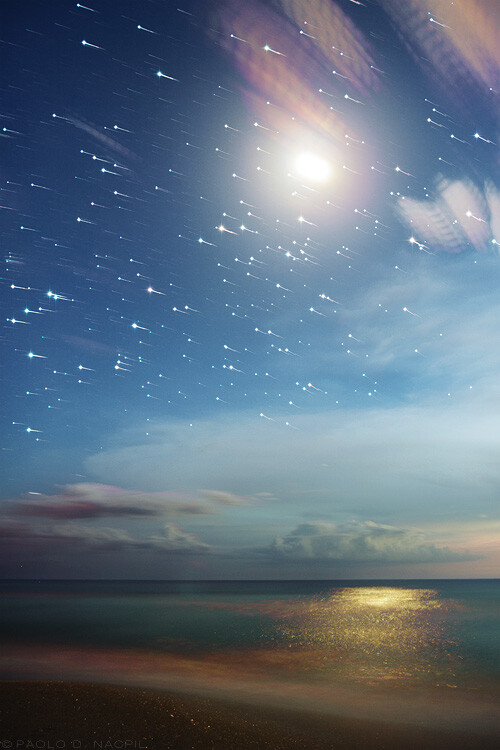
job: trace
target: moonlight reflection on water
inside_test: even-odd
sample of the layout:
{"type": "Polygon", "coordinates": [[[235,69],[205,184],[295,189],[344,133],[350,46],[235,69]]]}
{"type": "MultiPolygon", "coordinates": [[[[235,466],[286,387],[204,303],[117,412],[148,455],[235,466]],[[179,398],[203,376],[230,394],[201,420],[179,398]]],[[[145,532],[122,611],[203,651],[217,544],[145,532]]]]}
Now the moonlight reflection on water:
{"type": "Polygon", "coordinates": [[[365,681],[430,679],[439,682],[453,678],[457,657],[449,615],[460,607],[457,603],[440,600],[433,589],[403,589],[387,587],[372,588],[341,589],[327,598],[317,597],[296,605],[282,614],[278,630],[282,639],[286,640],[307,669],[318,669],[365,681]]]}

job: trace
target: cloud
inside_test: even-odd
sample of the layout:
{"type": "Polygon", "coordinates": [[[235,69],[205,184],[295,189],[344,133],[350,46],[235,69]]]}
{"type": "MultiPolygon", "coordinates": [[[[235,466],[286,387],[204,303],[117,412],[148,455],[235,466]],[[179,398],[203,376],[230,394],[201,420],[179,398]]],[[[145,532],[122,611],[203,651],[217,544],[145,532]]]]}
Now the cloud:
{"type": "Polygon", "coordinates": [[[82,130],[90,135],[100,142],[112,152],[117,152],[122,156],[133,161],[138,161],[138,157],[131,151],[115,140],[103,133],[101,129],[91,124],[73,116],[67,116],[69,117],[62,118],[73,125],[77,128],[82,130]]]}
{"type": "Polygon", "coordinates": [[[245,503],[246,499],[233,493],[220,491],[202,490],[200,494],[210,502],[212,502],[223,505],[232,506],[238,506],[245,503]]]}
{"type": "Polygon", "coordinates": [[[444,251],[457,254],[469,248],[482,252],[495,248],[496,242],[500,243],[500,200],[498,190],[488,183],[482,190],[469,180],[453,181],[441,179],[435,189],[436,197],[434,201],[420,201],[408,198],[400,199],[398,206],[399,215],[412,231],[414,244],[426,252],[444,251]]]}
{"type": "Polygon", "coordinates": [[[173,491],[161,492],[142,492],[99,483],[79,483],[63,486],[60,493],[52,495],[40,495],[33,499],[23,499],[11,503],[9,510],[13,515],[43,518],[49,518],[55,520],[95,519],[107,517],[140,518],[185,515],[195,515],[212,514],[217,512],[217,506],[236,506],[245,504],[249,499],[227,492],[212,490],[203,490],[193,493],[182,493],[173,491]]]}
{"type": "Polygon", "coordinates": [[[171,552],[202,552],[210,549],[209,545],[202,542],[195,534],[189,533],[184,531],[176,525],[172,524],[165,524],[162,535],[153,536],[151,541],[154,546],[160,550],[171,552]]]}
{"type": "Polygon", "coordinates": [[[338,525],[322,521],[316,521],[299,525],[285,537],[277,537],[269,549],[269,553],[279,558],[301,560],[340,561],[352,564],[369,562],[386,563],[432,563],[479,559],[477,555],[472,555],[466,552],[456,552],[446,547],[438,547],[425,541],[423,533],[413,529],[406,529],[367,521],[338,525]]]}
{"type": "Polygon", "coordinates": [[[156,550],[160,552],[191,553],[207,552],[210,548],[194,534],[186,532],[176,525],[167,523],[159,534],[142,537],[133,537],[124,529],[100,527],[91,527],[78,523],[69,523],[55,525],[45,524],[32,525],[8,519],[0,522],[0,537],[4,547],[10,542],[17,549],[25,549],[37,544],[41,553],[48,552],[55,547],[70,554],[77,547],[85,550],[118,551],[156,550]]]}
{"type": "MultiPolygon", "coordinates": [[[[278,499],[271,502],[260,501],[259,519],[277,520],[303,511],[304,498],[309,498],[307,507],[319,516],[349,510],[348,518],[376,516],[375,521],[388,521],[396,511],[403,522],[419,523],[426,518],[445,518],[458,511],[471,517],[471,496],[475,502],[474,512],[490,512],[492,505],[492,488],[500,486],[500,467],[495,459],[500,445],[494,416],[498,407],[495,391],[484,388],[469,391],[460,399],[448,399],[445,391],[437,405],[434,400],[389,408],[373,402],[372,410],[333,410],[318,414],[298,414],[293,422],[299,429],[292,431],[277,422],[264,422],[254,415],[222,416],[206,421],[150,425],[150,440],[147,444],[121,445],[120,435],[114,437],[112,450],[100,452],[87,460],[87,470],[102,479],[120,477],[154,488],[165,481],[165,469],[174,485],[185,487],[187,494],[193,486],[218,486],[232,495],[256,497],[260,492],[271,492],[278,499]],[[213,444],[213,434],[219,435],[217,445],[213,444]],[[316,499],[310,508],[311,491],[316,499]]],[[[247,506],[241,509],[241,519],[254,523],[254,511],[247,506]]],[[[341,522],[349,519],[336,515],[341,522]]]]}
{"type": "Polygon", "coordinates": [[[476,101],[481,93],[487,103],[492,81],[498,78],[500,67],[500,55],[498,47],[498,39],[500,32],[500,22],[496,0],[470,0],[460,5],[460,13],[457,5],[446,0],[436,0],[432,7],[432,15],[419,0],[407,0],[403,3],[396,3],[391,0],[381,0],[382,5],[399,29],[400,39],[415,58],[416,63],[432,74],[433,83],[441,88],[443,94],[453,99],[454,105],[461,104],[467,109],[473,95],[476,101]]]}
{"type": "Polygon", "coordinates": [[[29,547],[33,542],[38,543],[44,549],[56,547],[74,550],[75,545],[106,550],[117,550],[127,548],[131,546],[137,546],[137,542],[125,530],[113,528],[93,528],[78,524],[71,523],[54,525],[40,524],[36,526],[7,519],[0,524],[0,536],[4,544],[9,541],[13,542],[23,548],[29,547]]]}
{"type": "Polygon", "coordinates": [[[226,0],[218,5],[207,26],[212,31],[218,26],[217,41],[233,59],[246,82],[245,91],[246,99],[256,117],[265,119],[266,127],[280,134],[281,141],[284,133],[298,140],[309,138],[311,132],[324,139],[322,143],[323,150],[331,148],[331,143],[344,144],[345,127],[342,116],[332,105],[332,97],[344,97],[348,79],[350,94],[369,99],[381,88],[381,79],[373,64],[371,43],[343,10],[327,0],[320,0],[308,4],[308,20],[304,22],[303,5],[292,0],[287,0],[273,7],[267,2],[254,3],[251,8],[238,0],[226,0]],[[329,78],[328,95],[317,89],[317,81],[322,79],[329,78]],[[298,32],[308,41],[302,45],[297,44],[298,32]],[[349,49],[349,57],[339,51],[349,49]],[[288,112],[295,115],[291,122],[288,112]],[[268,106],[269,101],[273,102],[273,107],[268,106]]]}
{"type": "Polygon", "coordinates": [[[198,537],[198,530],[203,534],[209,518],[218,517],[218,523],[212,522],[215,527],[227,525],[229,519],[216,514],[225,508],[229,517],[231,508],[251,506],[252,498],[218,490],[198,490],[184,493],[173,491],[145,492],[125,489],[107,484],[82,482],[61,487],[57,494],[32,496],[7,503],[0,517],[0,555],[5,563],[14,567],[31,565],[35,571],[50,569],[51,574],[60,575],[61,564],[65,572],[74,570],[75,563],[80,570],[93,566],[97,574],[101,574],[95,553],[114,553],[106,558],[106,565],[132,566],[134,576],[140,568],[142,575],[150,576],[151,556],[161,565],[165,575],[182,575],[181,568],[172,573],[175,557],[181,566],[182,555],[191,555],[189,565],[196,564],[196,555],[221,553],[219,542],[207,543],[198,537]],[[172,521],[179,516],[200,528],[185,530],[172,521]],[[116,525],[109,527],[101,525],[103,518],[111,518],[116,525]]]}

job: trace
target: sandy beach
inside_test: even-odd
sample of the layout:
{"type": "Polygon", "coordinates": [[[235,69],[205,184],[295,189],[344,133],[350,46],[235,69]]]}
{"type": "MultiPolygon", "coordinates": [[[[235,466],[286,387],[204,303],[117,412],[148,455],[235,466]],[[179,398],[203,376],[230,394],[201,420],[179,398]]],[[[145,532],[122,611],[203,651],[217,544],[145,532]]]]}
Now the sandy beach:
{"type": "Polygon", "coordinates": [[[321,715],[310,712],[287,711],[273,708],[240,706],[236,703],[173,694],[161,691],[122,686],[68,682],[22,681],[5,681],[0,683],[1,721],[1,747],[6,748],[35,748],[40,750],[92,749],[169,750],[217,748],[271,748],[275,750],[293,748],[379,750],[395,750],[400,748],[474,750],[478,748],[498,748],[498,737],[453,730],[432,729],[321,715]]]}

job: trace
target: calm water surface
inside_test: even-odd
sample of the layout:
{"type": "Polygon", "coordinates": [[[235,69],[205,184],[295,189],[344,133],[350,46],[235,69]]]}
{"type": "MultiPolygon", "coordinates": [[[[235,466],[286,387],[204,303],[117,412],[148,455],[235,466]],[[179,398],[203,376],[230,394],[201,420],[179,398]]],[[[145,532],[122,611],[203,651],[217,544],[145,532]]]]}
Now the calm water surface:
{"type": "MultiPolygon", "coordinates": [[[[467,581],[274,582],[149,582],[13,581],[0,583],[4,604],[0,633],[7,657],[0,661],[0,676],[16,677],[16,662],[23,677],[23,654],[39,653],[39,648],[53,649],[80,649],[79,654],[88,653],[90,662],[98,654],[132,654],[147,654],[149,659],[163,659],[164,669],[213,660],[221,671],[237,664],[240,671],[324,683],[347,680],[358,684],[462,688],[468,690],[500,686],[500,582],[495,580],[467,581]]],[[[36,677],[43,668],[39,662],[36,677]]]]}

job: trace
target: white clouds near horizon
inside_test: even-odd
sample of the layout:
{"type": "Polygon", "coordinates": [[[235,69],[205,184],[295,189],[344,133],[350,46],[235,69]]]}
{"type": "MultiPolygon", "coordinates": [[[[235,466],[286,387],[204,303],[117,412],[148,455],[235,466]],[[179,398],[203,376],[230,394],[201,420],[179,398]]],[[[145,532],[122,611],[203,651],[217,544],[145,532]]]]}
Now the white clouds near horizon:
{"type": "Polygon", "coordinates": [[[464,551],[456,552],[447,547],[439,547],[426,541],[424,533],[414,529],[400,528],[384,524],[377,524],[369,521],[364,523],[354,522],[342,525],[338,525],[322,521],[301,524],[284,537],[277,537],[271,546],[272,554],[281,559],[306,560],[341,561],[350,565],[362,563],[434,563],[473,560],[479,557],[464,551]]]}

